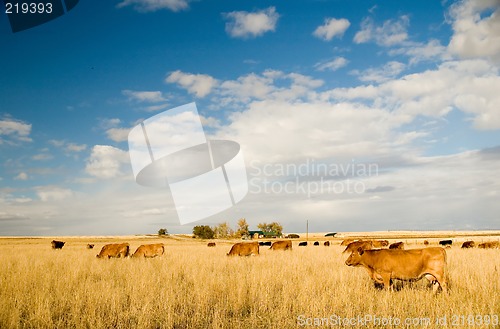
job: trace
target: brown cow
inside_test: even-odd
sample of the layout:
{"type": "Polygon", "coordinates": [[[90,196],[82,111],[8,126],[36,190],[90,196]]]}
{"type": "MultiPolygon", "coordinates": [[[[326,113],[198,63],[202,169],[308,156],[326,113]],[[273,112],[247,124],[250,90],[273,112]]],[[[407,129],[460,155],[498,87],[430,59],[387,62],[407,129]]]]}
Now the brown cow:
{"type": "Polygon", "coordinates": [[[389,246],[389,241],[385,240],[373,240],[372,243],[373,248],[380,248],[389,246]]]}
{"type": "Polygon", "coordinates": [[[389,249],[398,249],[403,250],[404,248],[404,244],[401,240],[400,242],[392,243],[389,247],[389,249]]]}
{"type": "Polygon", "coordinates": [[[353,252],[359,248],[361,248],[365,250],[369,250],[373,248],[373,244],[372,241],[366,240],[368,241],[359,240],[361,241],[356,241],[349,243],[345,250],[344,249],[343,253],[348,252],[353,252]]]}
{"type": "Polygon", "coordinates": [[[360,247],[350,255],[345,264],[349,266],[362,266],[366,268],[371,278],[377,283],[383,283],[386,289],[394,289],[391,285],[391,279],[409,280],[414,281],[419,280],[424,276],[434,284],[433,289],[435,294],[438,288],[437,283],[446,293],[447,289],[446,276],[445,277],[446,268],[446,253],[444,249],[439,247],[430,247],[432,248],[405,250],[392,250],[388,249],[370,250],[364,250],[360,247]]]}
{"type": "Polygon", "coordinates": [[[51,242],[52,249],[62,249],[65,243],[66,242],[54,240],[52,241],[51,242]]]}
{"type": "Polygon", "coordinates": [[[123,243],[119,244],[108,244],[102,247],[100,253],[95,257],[100,258],[121,258],[128,257],[129,255],[129,248],[130,248],[128,243],[123,243]]]}
{"type": "Polygon", "coordinates": [[[230,256],[236,255],[241,256],[259,255],[259,243],[257,242],[251,242],[249,243],[237,243],[233,245],[231,249],[227,255],[230,256]]]}
{"type": "Polygon", "coordinates": [[[486,249],[491,248],[500,248],[500,243],[498,241],[494,241],[492,242],[488,242],[482,243],[478,245],[478,248],[486,249]]]}
{"type": "Polygon", "coordinates": [[[270,248],[270,249],[275,250],[292,250],[292,241],[288,241],[290,240],[286,241],[278,241],[274,242],[270,248]]]}
{"type": "Polygon", "coordinates": [[[207,247],[215,247],[216,245],[216,243],[214,242],[209,242],[207,245],[207,247]]]}
{"type": "Polygon", "coordinates": [[[424,240],[423,243],[425,246],[429,245],[429,241],[428,240],[424,240]]]}
{"type": "Polygon", "coordinates": [[[94,244],[87,244],[87,249],[93,249],[94,248],[94,244]]]}
{"type": "Polygon", "coordinates": [[[140,257],[149,258],[153,258],[157,256],[160,256],[164,254],[164,244],[162,243],[157,243],[159,244],[154,244],[142,245],[137,248],[135,252],[132,256],[133,258],[140,257]]]}
{"type": "Polygon", "coordinates": [[[473,248],[475,246],[475,242],[473,241],[466,241],[462,244],[461,248],[473,248]]]}
{"type": "Polygon", "coordinates": [[[328,246],[326,247],[330,246],[330,242],[329,241],[325,241],[324,244],[324,246],[328,246]]]}

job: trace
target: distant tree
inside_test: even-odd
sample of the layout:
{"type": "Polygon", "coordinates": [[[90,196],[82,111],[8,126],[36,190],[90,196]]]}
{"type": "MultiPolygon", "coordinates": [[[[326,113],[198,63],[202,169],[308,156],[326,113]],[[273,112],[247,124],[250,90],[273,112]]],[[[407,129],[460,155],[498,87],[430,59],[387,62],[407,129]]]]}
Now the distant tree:
{"type": "Polygon", "coordinates": [[[158,235],[168,235],[168,230],[166,228],[162,228],[158,230],[158,235]]]}
{"type": "Polygon", "coordinates": [[[207,239],[213,239],[215,234],[212,228],[209,227],[211,226],[205,225],[201,226],[195,226],[193,229],[193,235],[198,238],[207,239]]]}
{"type": "Polygon", "coordinates": [[[277,236],[281,236],[282,234],[283,229],[282,225],[277,222],[274,222],[270,223],[261,223],[256,226],[261,230],[266,233],[270,233],[272,232],[276,234],[277,236]]]}
{"type": "Polygon", "coordinates": [[[234,229],[233,231],[226,221],[225,222],[219,224],[213,228],[213,233],[214,231],[215,238],[226,238],[230,237],[234,235],[234,229]]]}
{"type": "Polygon", "coordinates": [[[236,233],[235,232],[236,237],[241,237],[250,235],[249,234],[249,226],[245,218],[241,218],[238,222],[238,227],[236,233]]]}

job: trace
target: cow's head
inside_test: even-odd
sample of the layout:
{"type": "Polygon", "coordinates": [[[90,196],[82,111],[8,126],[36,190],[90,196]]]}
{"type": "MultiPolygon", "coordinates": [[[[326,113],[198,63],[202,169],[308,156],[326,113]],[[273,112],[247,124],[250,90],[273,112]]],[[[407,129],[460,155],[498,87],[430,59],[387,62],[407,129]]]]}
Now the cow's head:
{"type": "Polygon", "coordinates": [[[361,259],[362,254],[363,256],[364,250],[361,246],[357,250],[353,251],[346,261],[345,264],[348,266],[355,266],[360,265],[361,259]]]}

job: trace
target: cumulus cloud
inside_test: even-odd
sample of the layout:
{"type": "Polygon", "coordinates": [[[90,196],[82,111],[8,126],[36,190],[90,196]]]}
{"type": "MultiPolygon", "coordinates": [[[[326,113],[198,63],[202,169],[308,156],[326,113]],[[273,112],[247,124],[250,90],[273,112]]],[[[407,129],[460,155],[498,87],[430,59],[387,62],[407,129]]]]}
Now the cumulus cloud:
{"type": "Polygon", "coordinates": [[[335,71],[341,68],[346,66],[349,62],[348,60],[343,57],[337,57],[329,61],[321,62],[320,62],[314,65],[314,68],[319,71],[335,71]]]}
{"type": "Polygon", "coordinates": [[[223,81],[217,89],[215,97],[216,103],[225,106],[229,104],[237,106],[245,106],[248,102],[256,100],[293,100],[311,97],[310,93],[316,88],[322,86],[324,82],[322,80],[316,79],[297,73],[285,73],[281,71],[273,70],[266,70],[260,74],[252,73],[239,77],[234,80],[229,80],[223,81]]]}
{"type": "Polygon", "coordinates": [[[403,45],[399,48],[395,49],[391,49],[388,53],[392,56],[399,55],[404,55],[409,57],[410,59],[409,63],[412,65],[420,62],[434,60],[441,61],[446,60],[450,60],[451,58],[449,55],[445,46],[441,45],[440,40],[432,39],[426,43],[408,42],[403,45]]]}
{"type": "Polygon", "coordinates": [[[127,141],[129,132],[130,132],[130,128],[111,128],[106,131],[106,133],[107,137],[112,140],[116,142],[122,142],[127,141]]]}
{"type": "Polygon", "coordinates": [[[83,144],[69,143],[66,146],[66,150],[69,152],[81,152],[87,149],[87,145],[83,144]]]}
{"type": "Polygon", "coordinates": [[[97,178],[110,179],[124,175],[124,170],[123,166],[126,164],[130,164],[129,156],[127,152],[111,146],[103,145],[95,145],[92,149],[89,159],[87,161],[85,171],[90,175],[97,178]]]}
{"type": "Polygon", "coordinates": [[[270,7],[263,10],[253,12],[239,11],[224,13],[223,16],[227,21],[226,26],[226,31],[231,37],[240,38],[258,37],[267,32],[275,31],[278,20],[280,15],[276,11],[275,7],[270,7]]]}
{"type": "Polygon", "coordinates": [[[357,76],[360,81],[367,82],[371,81],[380,83],[381,82],[387,81],[396,77],[406,68],[405,64],[395,61],[391,61],[379,68],[370,68],[366,70],[362,71],[356,70],[351,71],[351,73],[357,76]]]}
{"type": "Polygon", "coordinates": [[[432,117],[441,117],[447,115],[454,107],[470,115],[475,128],[483,130],[500,129],[500,96],[497,91],[500,90],[500,76],[498,76],[498,68],[484,60],[468,60],[466,61],[452,61],[441,64],[438,69],[407,75],[395,80],[390,80],[378,85],[363,86],[352,88],[339,88],[323,93],[322,97],[332,97],[338,100],[371,100],[374,104],[408,116],[410,122],[415,116],[422,115],[432,117]]]}
{"type": "Polygon", "coordinates": [[[410,21],[408,16],[404,15],[395,20],[387,20],[380,26],[375,25],[373,19],[368,17],[363,20],[361,24],[361,30],[356,33],[353,41],[358,44],[374,41],[378,46],[392,46],[403,43],[408,37],[407,30],[410,21]]]}
{"type": "Polygon", "coordinates": [[[343,18],[339,19],[333,18],[326,18],[323,25],[317,27],[313,34],[315,36],[326,41],[330,41],[335,37],[341,37],[349,27],[351,23],[347,19],[343,18]]]}
{"type": "Polygon", "coordinates": [[[24,142],[31,142],[32,140],[29,136],[31,132],[32,125],[16,119],[7,116],[0,120],[0,144],[3,144],[5,142],[9,143],[24,142]]]}
{"type": "Polygon", "coordinates": [[[136,11],[141,12],[152,12],[160,10],[167,9],[176,12],[187,9],[189,6],[189,1],[185,0],[124,0],[118,4],[117,3],[117,7],[120,8],[129,6],[133,6],[136,11]]]}
{"type": "Polygon", "coordinates": [[[168,83],[175,83],[197,97],[202,98],[208,95],[217,84],[217,80],[208,75],[202,74],[197,74],[185,73],[179,70],[177,70],[169,74],[165,80],[168,83]]]}
{"type": "Polygon", "coordinates": [[[123,95],[127,96],[130,101],[143,102],[152,103],[156,103],[166,101],[166,98],[163,96],[161,91],[141,91],[123,90],[122,93],[123,95]]]}
{"type": "Polygon", "coordinates": [[[500,3],[496,0],[467,0],[458,2],[451,7],[449,14],[454,33],[448,46],[450,52],[463,58],[485,57],[494,59],[495,61],[500,62],[500,3]]]}

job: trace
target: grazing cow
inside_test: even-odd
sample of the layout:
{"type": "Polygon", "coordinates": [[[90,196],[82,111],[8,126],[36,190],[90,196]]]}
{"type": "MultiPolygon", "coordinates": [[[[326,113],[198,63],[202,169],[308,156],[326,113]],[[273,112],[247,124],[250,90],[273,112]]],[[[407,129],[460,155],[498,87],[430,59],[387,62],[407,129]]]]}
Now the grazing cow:
{"type": "Polygon", "coordinates": [[[162,243],[157,243],[159,244],[154,244],[142,245],[137,248],[135,252],[132,256],[134,258],[140,257],[149,258],[153,258],[157,256],[160,256],[164,254],[164,244],[162,243]]]}
{"type": "Polygon", "coordinates": [[[390,250],[386,249],[372,250],[364,250],[360,247],[350,255],[345,264],[349,266],[363,266],[368,272],[371,278],[378,284],[383,283],[385,288],[393,290],[391,283],[392,279],[408,280],[413,281],[419,280],[424,276],[433,283],[433,290],[435,294],[438,288],[437,283],[446,293],[447,287],[445,272],[446,270],[446,252],[443,248],[437,247],[432,248],[405,250],[390,250]]]}
{"type": "Polygon", "coordinates": [[[373,240],[372,243],[373,248],[380,248],[389,246],[389,241],[385,240],[373,240]]]}
{"type": "Polygon", "coordinates": [[[259,243],[257,242],[252,242],[248,243],[237,243],[233,245],[231,249],[227,255],[230,256],[239,255],[237,256],[242,256],[259,255],[259,243]]]}
{"type": "Polygon", "coordinates": [[[466,241],[462,244],[461,248],[473,248],[475,246],[475,242],[473,241],[466,241]]]}
{"type": "Polygon", "coordinates": [[[124,258],[129,256],[129,248],[130,248],[128,243],[123,243],[119,244],[108,244],[102,247],[100,253],[95,257],[100,258],[124,258]]]}
{"type": "Polygon", "coordinates": [[[274,242],[270,248],[270,249],[275,250],[292,250],[292,241],[288,241],[290,240],[286,241],[278,241],[274,242]]]}
{"type": "Polygon", "coordinates": [[[404,248],[404,244],[401,240],[400,242],[392,243],[389,247],[389,249],[398,249],[403,250],[404,248]]]}
{"type": "Polygon", "coordinates": [[[259,241],[259,246],[270,246],[272,245],[271,241],[263,242],[262,240],[260,243],[259,241]]]}
{"type": "MultiPolygon", "coordinates": [[[[350,239],[346,239],[342,241],[341,246],[346,246],[355,241],[355,239],[349,238],[350,239]]],[[[360,241],[362,240],[357,240],[360,241]]]]}
{"type": "Polygon", "coordinates": [[[315,246],[319,246],[319,242],[318,241],[314,242],[313,246],[314,245],[315,246]]]}
{"type": "Polygon", "coordinates": [[[359,248],[361,248],[365,250],[369,250],[373,248],[373,246],[372,241],[367,241],[359,240],[361,241],[356,241],[349,243],[345,250],[344,249],[343,253],[349,252],[353,252],[359,248]]]}
{"type": "Polygon", "coordinates": [[[451,246],[453,241],[451,240],[441,240],[440,242],[439,240],[439,245],[444,246],[451,246]]]}
{"type": "Polygon", "coordinates": [[[62,249],[65,243],[66,242],[54,240],[51,243],[52,249],[62,249]]]}
{"type": "Polygon", "coordinates": [[[492,242],[488,242],[482,243],[478,245],[478,248],[484,249],[495,248],[500,248],[500,243],[498,241],[494,241],[492,242]]]}
{"type": "Polygon", "coordinates": [[[216,245],[216,243],[214,242],[210,242],[206,245],[209,247],[215,247],[216,245]]]}
{"type": "Polygon", "coordinates": [[[300,242],[298,246],[306,246],[309,244],[306,242],[300,242]]]}
{"type": "Polygon", "coordinates": [[[428,240],[424,240],[423,243],[425,246],[429,245],[429,241],[428,240]]]}
{"type": "Polygon", "coordinates": [[[93,249],[94,248],[94,244],[87,244],[87,249],[93,249]]]}
{"type": "Polygon", "coordinates": [[[330,242],[329,241],[325,241],[324,244],[324,246],[328,246],[326,247],[330,246],[330,242]]]}

